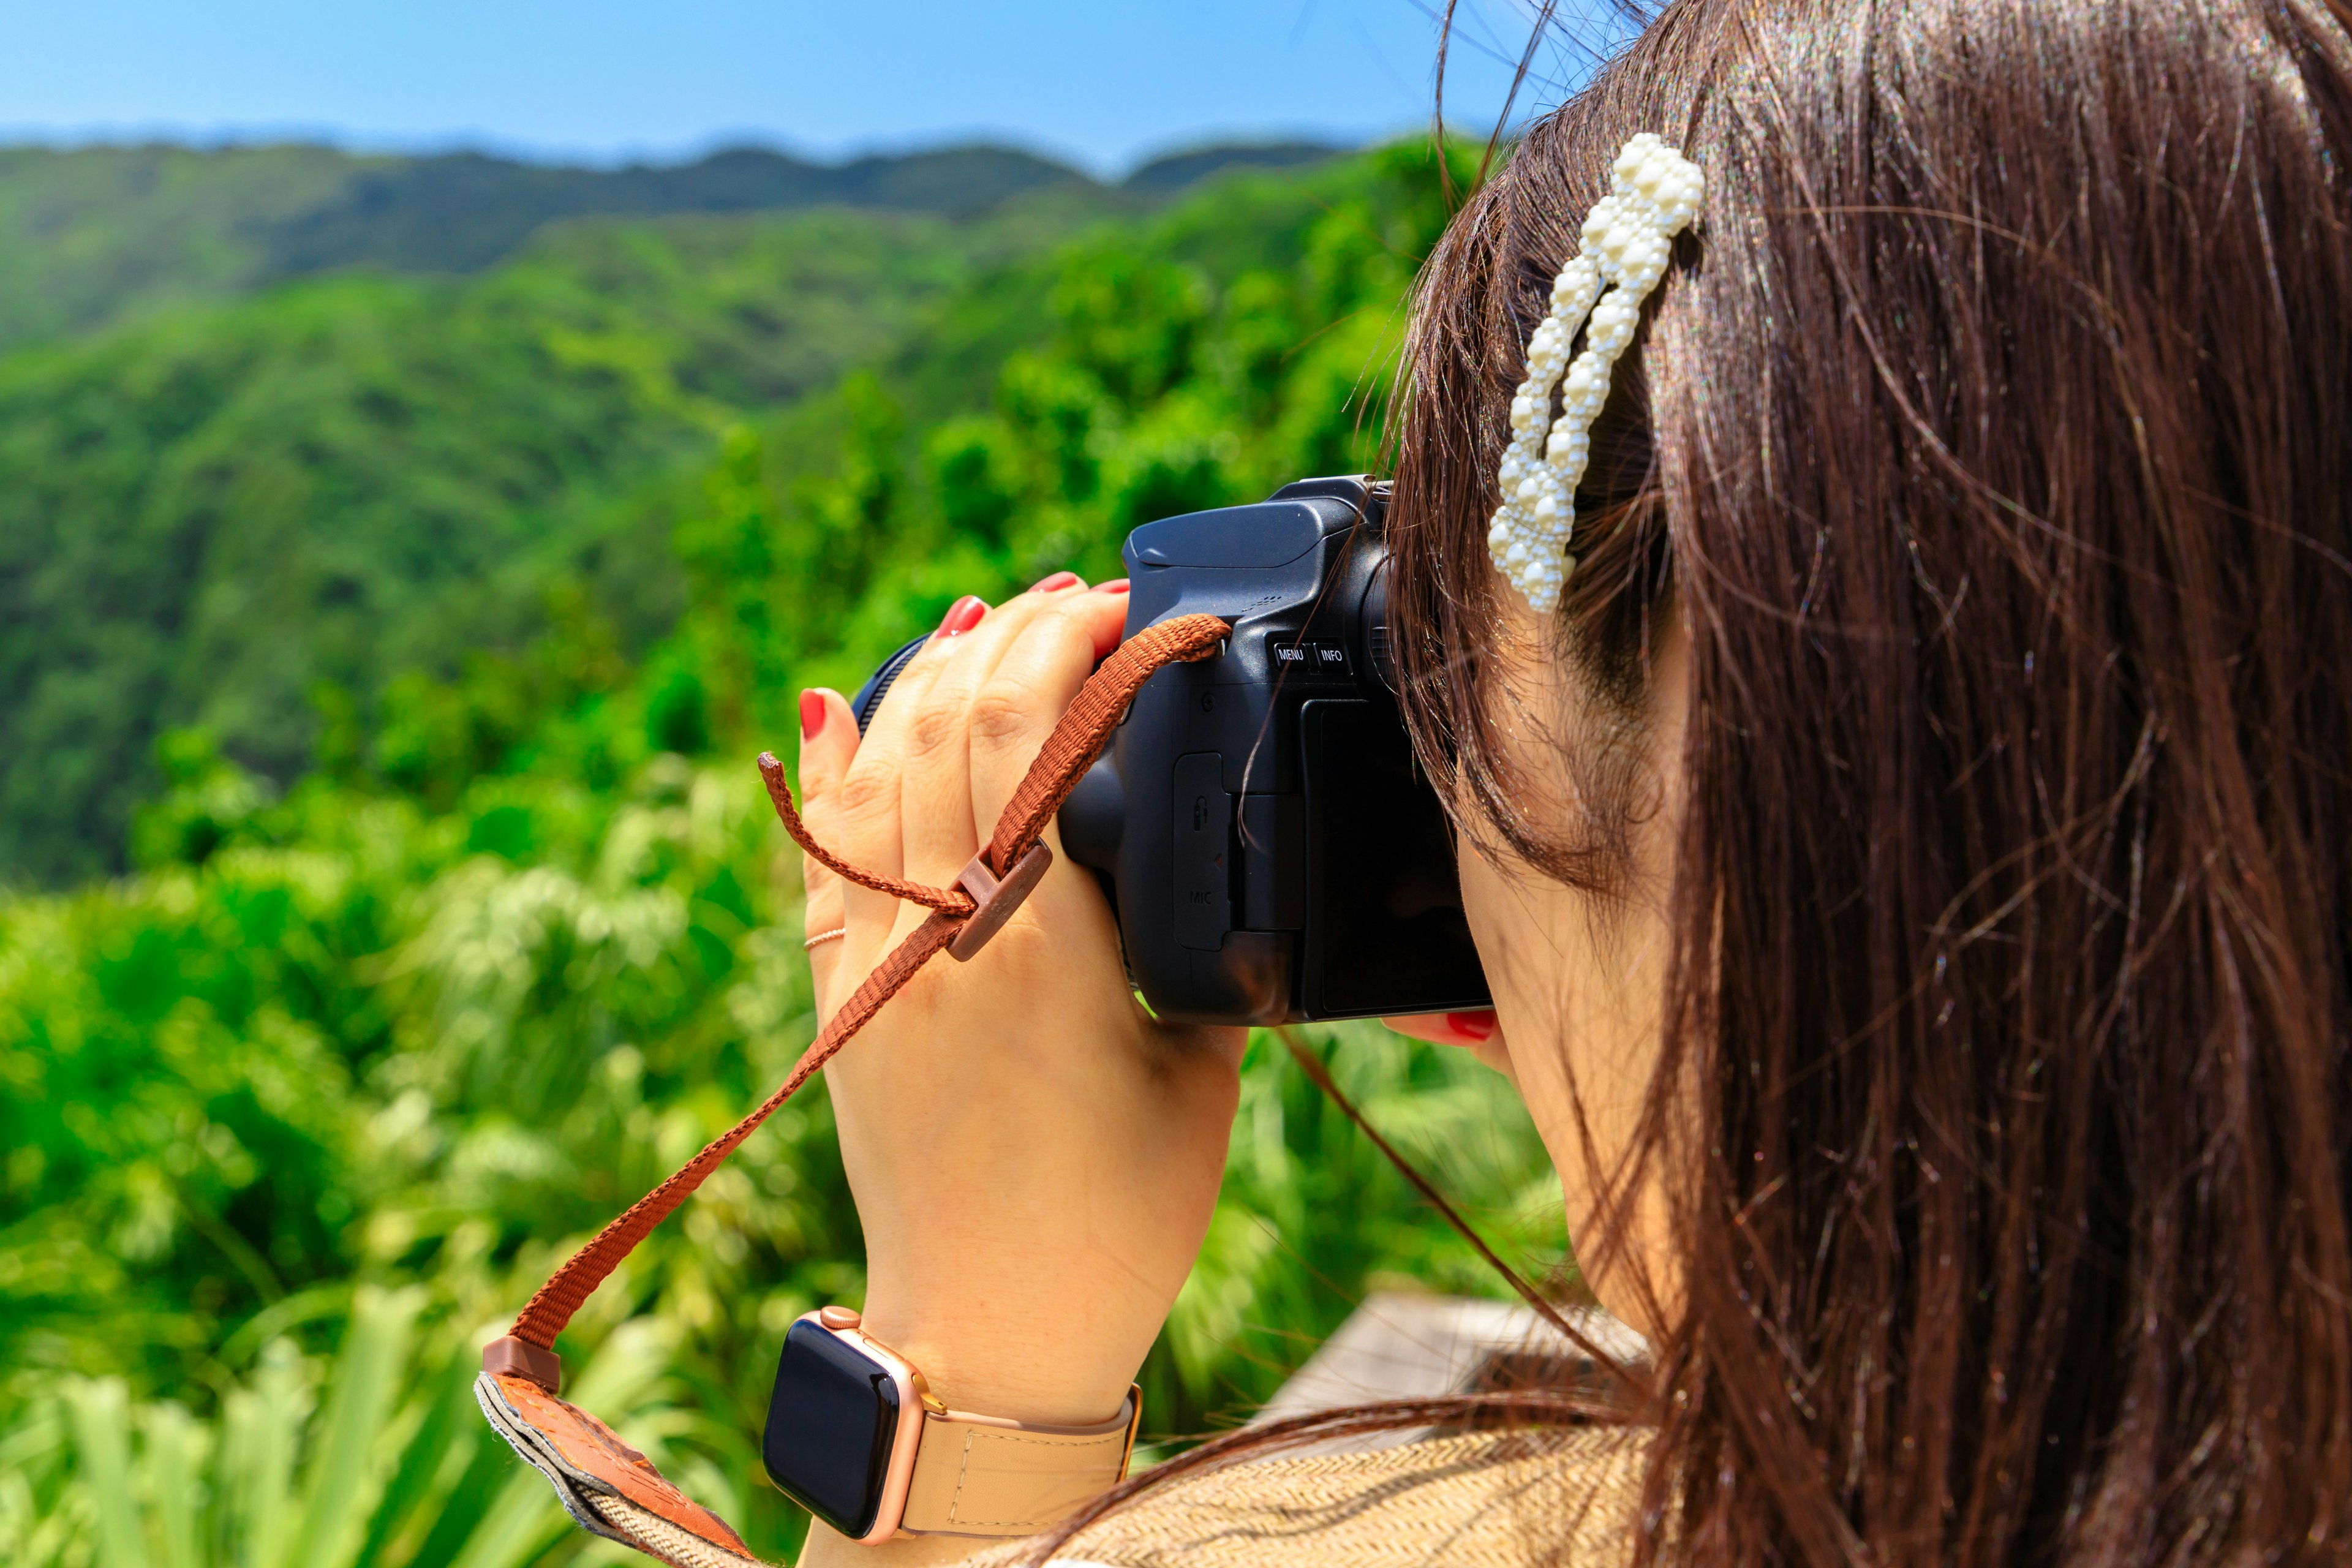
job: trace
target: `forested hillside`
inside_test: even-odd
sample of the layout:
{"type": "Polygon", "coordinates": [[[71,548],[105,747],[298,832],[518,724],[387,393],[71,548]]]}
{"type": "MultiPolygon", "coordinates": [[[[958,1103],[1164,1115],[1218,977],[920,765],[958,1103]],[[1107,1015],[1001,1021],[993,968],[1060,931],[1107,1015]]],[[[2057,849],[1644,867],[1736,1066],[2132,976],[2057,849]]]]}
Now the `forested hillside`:
{"type": "MultiPolygon", "coordinates": [[[[83,552],[92,634],[52,670],[126,669],[152,688],[154,795],[123,795],[130,875],[0,900],[0,1535],[26,1564],[485,1568],[619,1558],[577,1532],[472,1412],[472,1357],[551,1263],[768,1089],[814,1032],[796,904],[798,869],[750,766],[761,745],[790,755],[800,686],[846,686],[964,592],[999,599],[1059,565],[1107,576],[1135,522],[1374,461],[1405,288],[1446,215],[1431,154],[1404,147],[1291,174],[1232,174],[1153,214],[1020,231],[871,215],[572,226],[470,282],[331,279],[7,363],[0,395],[0,508],[37,484],[108,544],[48,533],[0,582],[83,552]],[[168,553],[194,531],[239,544],[150,647],[132,611],[201,577],[206,552],[168,553]],[[282,783],[241,760],[264,710],[305,717],[282,783]],[[828,289],[861,321],[818,321],[828,289]]],[[[774,1558],[793,1549],[803,1521],[759,1476],[756,1440],[783,1329],[812,1304],[861,1298],[860,1250],[820,1083],[773,1120],[596,1297],[562,1342],[580,1397],[774,1558]]],[[[1209,1244],[1145,1373],[1147,1435],[1179,1441],[1261,1400],[1374,1283],[1491,1291],[1497,1285],[1266,1039],[1257,1039],[1209,1244]]],[[[1557,1187],[1514,1096],[1485,1068],[1365,1025],[1307,1031],[1342,1084],[1527,1268],[1560,1264],[1557,1187]]],[[[29,811],[77,787],[56,780],[28,790],[29,811]]],[[[95,715],[113,676],[81,687],[95,715]]]]}
{"type": "MultiPolygon", "coordinates": [[[[731,421],[769,419],[856,365],[890,360],[919,336],[980,340],[956,354],[910,350],[934,399],[983,401],[991,366],[1043,313],[1045,274],[1014,266],[1088,222],[1141,205],[1038,160],[984,147],[820,168],[768,153],[727,153],[674,170],[557,171],[474,157],[369,162],[289,147],[210,154],[167,149],[0,154],[0,231],[13,213],[23,245],[0,245],[34,300],[56,300],[68,274],[134,316],[143,286],[226,291],[237,278],[203,269],[248,244],[265,278],[276,246],[372,269],[274,287],[237,302],[184,308],[58,345],[0,355],[0,876],[55,884],[121,868],[131,810],[163,787],[153,746],[164,730],[202,724],[239,763],[282,785],[306,770],[338,714],[373,724],[385,680],[404,669],[451,674],[469,652],[515,647],[542,622],[551,584],[576,578],[632,648],[676,617],[678,578],[666,544],[668,515],[731,421]],[[567,212],[807,206],[821,200],[961,213],[957,218],[826,206],[804,213],[546,220],[567,212]],[[125,279],[86,230],[104,230],[154,276],[125,279]],[[471,269],[520,244],[520,251],[477,278],[388,275],[471,269]],[[173,283],[173,236],[188,252],[173,283]]],[[[1214,149],[1138,172],[1156,199],[1236,162],[1297,160],[1308,149],[1214,149]]]]}
{"type": "Polygon", "coordinates": [[[199,149],[164,144],[79,149],[0,148],[0,349],[82,332],[115,321],[324,271],[362,268],[414,275],[474,272],[509,257],[545,224],[565,218],[790,211],[819,206],[970,216],[992,211],[1013,197],[1047,189],[1101,211],[1133,211],[1230,166],[1298,166],[1333,153],[1309,142],[1216,146],[1153,160],[1111,188],[1054,161],[1003,147],[958,147],[824,165],[755,147],[723,150],[687,163],[598,169],[553,166],[469,153],[415,157],[357,155],[302,143],[199,149]]]}
{"type": "Polygon", "coordinates": [[[152,748],[163,730],[203,724],[246,766],[283,784],[312,764],[323,718],[351,709],[368,722],[386,679],[405,669],[453,674],[468,651],[517,646],[541,621],[551,584],[577,577],[633,644],[668,626],[678,607],[677,573],[667,546],[669,514],[732,422],[772,415],[901,343],[917,321],[985,268],[1068,230],[1066,216],[1033,214],[986,224],[828,211],[803,216],[581,223],[551,229],[513,262],[467,281],[352,277],[290,285],[249,300],[173,314],[62,347],[0,358],[0,867],[53,883],[121,868],[131,808],[162,788],[152,748]]]}

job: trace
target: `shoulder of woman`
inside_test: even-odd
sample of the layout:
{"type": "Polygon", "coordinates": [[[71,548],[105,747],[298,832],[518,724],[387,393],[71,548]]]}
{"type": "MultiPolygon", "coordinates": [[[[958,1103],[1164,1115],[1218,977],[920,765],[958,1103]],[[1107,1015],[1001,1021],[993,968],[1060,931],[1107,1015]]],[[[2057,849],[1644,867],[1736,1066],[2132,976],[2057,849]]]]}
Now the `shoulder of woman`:
{"type": "MultiPolygon", "coordinates": [[[[1300,1455],[1235,1465],[1147,1491],[1074,1537],[1051,1561],[1057,1568],[1275,1568],[1293,1563],[1380,1568],[1441,1562],[1464,1568],[1518,1568],[1540,1561],[1611,1566],[1627,1559],[1639,1510],[1648,1434],[1625,1428],[1592,1426],[1559,1430],[1445,1436],[1367,1451],[1300,1455]]],[[[1027,1550],[1011,1544],[970,1560],[972,1568],[1007,1568],[1027,1561],[1027,1550]]]]}

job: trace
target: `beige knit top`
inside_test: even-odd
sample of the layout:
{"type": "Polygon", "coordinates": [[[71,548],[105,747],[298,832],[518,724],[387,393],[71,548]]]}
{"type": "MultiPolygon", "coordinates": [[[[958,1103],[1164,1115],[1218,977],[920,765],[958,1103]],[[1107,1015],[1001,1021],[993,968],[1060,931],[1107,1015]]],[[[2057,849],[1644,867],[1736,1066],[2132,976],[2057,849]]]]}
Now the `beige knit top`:
{"type": "MultiPolygon", "coordinates": [[[[1370,1451],[1280,1458],[1239,1465],[1146,1493],[1076,1536],[1051,1561],[1060,1568],[1524,1568],[1539,1562],[1614,1568],[1628,1559],[1638,1512],[1644,1447],[1641,1435],[1611,1426],[1550,1432],[1453,1436],[1370,1451]]],[[[1013,1542],[967,1560],[971,1568],[1007,1568],[1029,1560],[1034,1545],[1013,1542]]]]}

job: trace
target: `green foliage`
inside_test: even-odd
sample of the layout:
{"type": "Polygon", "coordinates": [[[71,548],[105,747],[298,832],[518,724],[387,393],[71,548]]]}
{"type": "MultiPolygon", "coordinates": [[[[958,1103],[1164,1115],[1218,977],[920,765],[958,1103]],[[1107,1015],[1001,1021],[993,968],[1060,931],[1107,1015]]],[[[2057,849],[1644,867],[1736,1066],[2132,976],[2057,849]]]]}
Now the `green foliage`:
{"type": "Polygon", "coordinates": [[[999,548],[1006,542],[1007,528],[1018,508],[1021,481],[1018,450],[1001,425],[982,418],[966,417],[942,423],[927,441],[926,455],[930,479],[937,491],[942,518],[950,533],[999,548]]]}
{"type": "MultiPolygon", "coordinates": [[[[1297,178],[1238,177],[1148,222],[1096,233],[1043,262],[1015,255],[953,286],[922,331],[776,415],[701,426],[700,482],[664,489],[674,610],[642,638],[581,564],[540,576],[532,637],[380,655],[378,687],[340,678],[300,685],[319,764],[278,790],[210,724],[171,731],[134,832],[138,873],[70,891],[0,897],[0,1531],[34,1563],[495,1568],[612,1554],[573,1530],[472,1413],[465,1387],[472,1354],[558,1258],[740,1114],[780,1079],[814,1030],[797,916],[797,872],[747,759],[760,744],[789,749],[794,689],[819,681],[846,689],[963,592],[997,599],[1058,565],[1108,576],[1132,522],[1368,461],[1400,296],[1439,218],[1426,160],[1395,152],[1297,178]]],[[[803,1521],[759,1477],[756,1443],[781,1335],[803,1310],[863,1293],[856,1228],[821,1080],[773,1119],[589,1302],[562,1344],[584,1400],[772,1556],[793,1549],[803,1521]]],[[[1205,1250],[1145,1369],[1150,1434],[1176,1440],[1247,1410],[1375,1284],[1491,1291],[1497,1284],[1265,1037],[1252,1043],[1224,1189],[1205,1250]]],[[[1343,1086],[1507,1247],[1538,1269],[1560,1261],[1550,1173],[1514,1095],[1468,1059],[1359,1025],[1305,1031],[1343,1086]]],[[[680,361],[604,358],[634,366],[691,403],[680,361]]],[[[658,422],[663,399],[638,396],[610,417],[658,422]]]]}
{"type": "MultiPolygon", "coordinates": [[[[343,1568],[455,1563],[469,1568],[520,1568],[564,1541],[572,1527],[544,1483],[515,1465],[473,1409],[469,1368],[431,1352],[413,1354],[422,1290],[361,1289],[331,1369],[281,1338],[263,1347],[252,1373],[228,1388],[214,1418],[197,1417],[178,1401],[132,1402],[121,1379],[70,1380],[34,1405],[0,1447],[0,1525],[12,1542],[11,1560],[36,1568],[94,1562],[105,1568],[343,1568]]],[[[658,1459],[669,1458],[676,1387],[662,1374],[669,1340],[650,1322],[615,1332],[575,1380],[574,1393],[611,1417],[623,1434],[658,1459]]]]}
{"type": "MultiPolygon", "coordinates": [[[[203,725],[249,768],[286,783],[320,760],[314,689],[331,681],[367,713],[403,670],[448,675],[467,653],[518,646],[543,624],[550,586],[572,577],[616,624],[665,625],[677,613],[677,569],[662,545],[673,497],[707,462],[720,432],[747,413],[790,404],[889,345],[971,273],[989,237],[922,220],[825,214],[790,219],[701,219],[660,228],[592,226],[556,232],[509,267],[467,285],[341,279],[163,321],[83,344],[0,358],[0,868],[54,883],[118,866],[129,817],[161,784],[147,759],[163,729],[203,725]]],[[[411,692],[391,696],[389,723],[410,722],[411,692]]]]}
{"type": "Polygon", "coordinates": [[[169,791],[163,799],[142,807],[132,820],[131,856],[139,866],[202,865],[223,842],[247,826],[275,795],[266,783],[222,758],[216,740],[209,731],[197,728],[166,732],[157,743],[157,759],[169,791]]]}

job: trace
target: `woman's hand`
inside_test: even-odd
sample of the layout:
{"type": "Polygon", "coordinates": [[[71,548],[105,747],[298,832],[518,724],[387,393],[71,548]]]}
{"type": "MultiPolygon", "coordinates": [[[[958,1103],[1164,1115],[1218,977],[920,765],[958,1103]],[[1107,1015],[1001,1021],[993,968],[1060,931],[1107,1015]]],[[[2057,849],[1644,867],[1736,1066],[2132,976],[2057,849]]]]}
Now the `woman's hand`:
{"type": "MultiPolygon", "coordinates": [[[[866,1331],[922,1369],[937,1394],[957,1408],[1051,1424],[1095,1424],[1113,1416],[1193,1261],[1213,1209],[1235,1105],[1243,1030],[1164,1027],[1136,1004],[1123,973],[1112,915],[1091,876],[1062,857],[1056,830],[1047,829],[1055,861],[1024,906],[971,963],[935,958],[825,1068],[845,1164],[867,1244],[866,1331]]],[[[993,609],[967,598],[898,679],[862,742],[846,701],[829,690],[804,695],[801,782],[805,818],[817,840],[857,867],[945,887],[989,838],[1004,805],[1097,659],[1118,645],[1126,599],[1064,577],[993,609]]],[[[829,1016],[928,911],[853,885],[807,863],[807,931],[847,931],[812,952],[819,1015],[829,1016]]]]}

